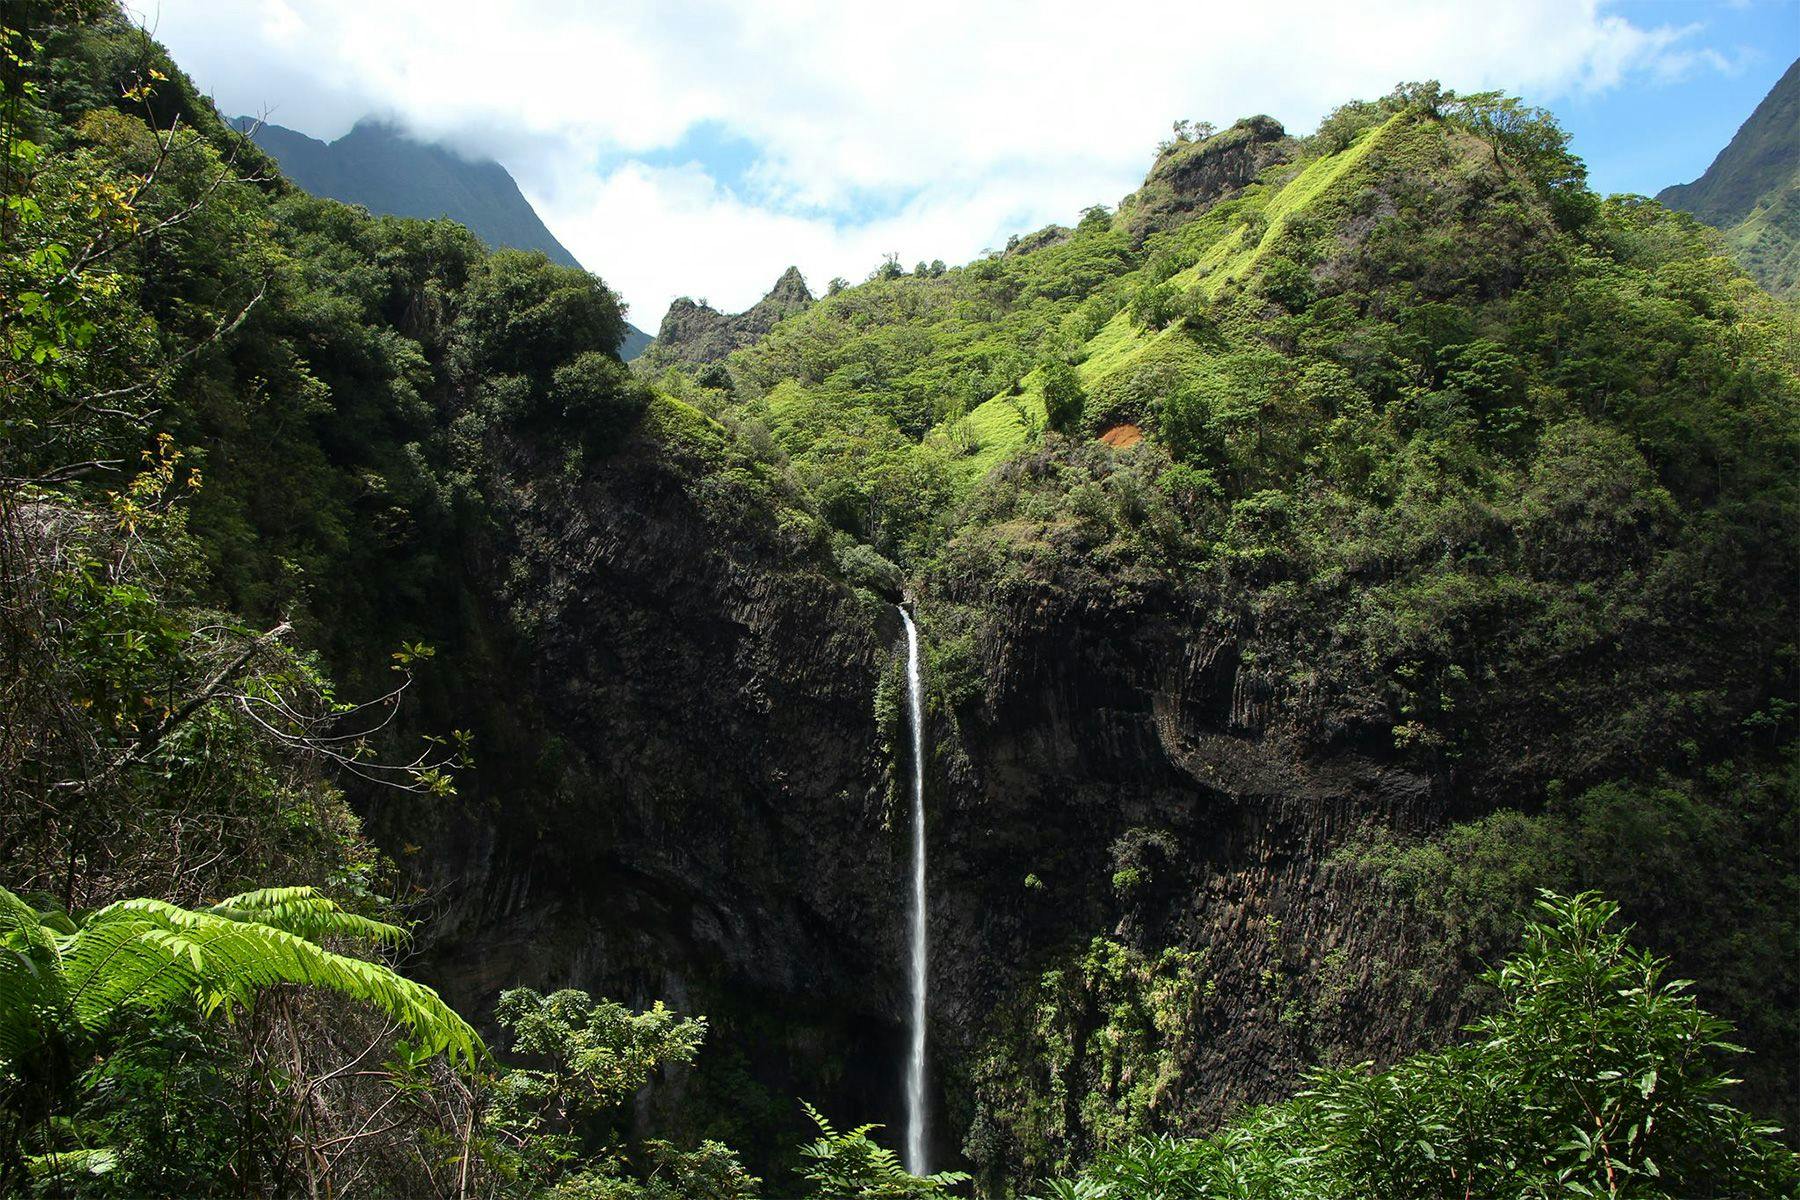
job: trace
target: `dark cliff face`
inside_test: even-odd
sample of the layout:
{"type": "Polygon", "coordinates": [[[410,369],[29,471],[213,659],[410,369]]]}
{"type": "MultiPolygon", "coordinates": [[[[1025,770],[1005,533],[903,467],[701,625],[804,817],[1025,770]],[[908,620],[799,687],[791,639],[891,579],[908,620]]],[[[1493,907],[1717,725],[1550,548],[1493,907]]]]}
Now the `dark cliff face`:
{"type": "Polygon", "coordinates": [[[1308,1063],[1390,1058],[1441,1039],[1467,1012],[1461,992],[1447,988],[1439,1003],[1394,1003],[1408,959],[1406,932],[1367,884],[1332,868],[1332,855],[1364,821],[1415,829],[1442,818],[1445,782],[1352,747],[1322,756],[1263,726],[1243,691],[1235,639],[1166,594],[1120,604],[1103,595],[1051,589],[996,608],[990,595],[941,579],[925,605],[927,637],[985,610],[978,651],[989,686],[982,700],[936,711],[932,885],[934,1011],[957,1105],[991,1082],[969,1078],[987,1039],[1008,1036],[1002,1022],[1032,991],[1042,970],[1101,935],[1155,957],[1163,947],[1183,947],[1204,961],[1206,1000],[1182,1018],[1180,1075],[1163,1103],[1198,1130],[1246,1107],[1288,1095],[1308,1063]]]}
{"type": "MultiPolygon", "coordinates": [[[[1470,733],[1460,761],[1406,753],[1360,656],[1301,635],[1338,626],[1329,609],[1267,603],[1250,584],[1179,586],[1158,571],[1100,570],[1075,550],[1049,557],[1043,575],[958,574],[953,555],[914,580],[928,656],[962,638],[978,681],[963,688],[928,665],[933,1068],[939,1090],[938,1162],[985,1137],[978,1161],[1018,1180],[1030,1137],[975,1127],[1007,1099],[1063,1096],[1065,1110],[1038,1139],[1093,1150],[1084,1097],[1125,1083],[1061,1072],[1038,1022],[1048,975],[1063,972],[1072,1043],[1111,1029],[1115,997],[1073,973],[1092,944],[1124,957],[1135,987],[1175,954],[1189,976],[1172,1008],[1154,1013],[1158,1121],[1191,1130],[1292,1091],[1306,1066],[1394,1057],[1448,1039],[1473,1011],[1475,961],[1447,962],[1394,896],[1342,858],[1368,828],[1414,833],[1545,790],[1550,779],[1599,779],[1654,738],[1606,728],[1605,715],[1668,682],[1648,678],[1679,633],[1620,626],[1604,668],[1573,675],[1557,659],[1523,656],[1507,686],[1453,695],[1470,733]],[[1338,683],[1327,713],[1279,685],[1268,663],[1307,663],[1309,680],[1338,683]]],[[[712,1018],[719,1053],[680,1081],[691,1120],[708,1121],[747,1089],[757,1114],[735,1143],[755,1153],[794,1142],[797,1096],[819,1101],[837,1119],[899,1122],[906,814],[891,807],[896,729],[876,706],[900,633],[891,611],[844,588],[773,482],[758,496],[733,480],[758,477],[755,463],[716,461],[652,433],[601,465],[571,470],[558,446],[520,445],[505,466],[498,525],[506,531],[487,601],[524,630],[503,695],[521,697],[507,777],[481,783],[484,807],[439,829],[422,882],[444,897],[434,972],[454,1000],[479,1013],[502,986],[579,986],[641,1005],[657,998],[712,1018]]],[[[1255,119],[1165,154],[1122,219],[1141,235],[1226,200],[1294,146],[1272,120],[1255,119]]],[[[663,352],[708,361],[811,301],[795,271],[739,318],[682,301],[664,324],[663,352]]],[[[1547,217],[1462,243],[1505,252],[1445,256],[1475,287],[1496,294],[1513,289],[1524,247],[1548,235],[1547,217]]],[[[1519,545],[1553,579],[1563,527],[1582,523],[1562,487],[1557,502],[1518,527],[1519,545]]],[[[1340,280],[1387,263],[1362,254],[1370,226],[1359,220],[1319,258],[1315,278],[1340,280]]],[[[1367,186],[1377,208],[1409,188],[1415,160],[1396,156],[1367,186]]],[[[1609,576],[1638,591],[1633,539],[1615,537],[1609,576]]],[[[1683,651],[1712,681],[1750,679],[1750,668],[1683,651]]],[[[1013,247],[1012,259],[1053,254],[1067,233],[1055,228],[1013,247]]],[[[1445,213],[1481,213],[1446,188],[1445,213]]],[[[1703,628],[1670,602],[1668,626],[1703,628]]]]}
{"type": "Polygon", "coordinates": [[[905,968],[900,952],[905,830],[889,828],[890,770],[873,711],[877,678],[893,657],[900,625],[891,608],[845,588],[807,532],[779,528],[769,517],[778,503],[722,482],[713,463],[650,433],[571,478],[557,446],[521,446],[501,482],[504,571],[491,572],[488,602],[522,633],[496,687],[515,700],[498,744],[484,745],[465,805],[399,821],[434,914],[425,972],[462,1011],[481,1017],[504,987],[577,987],[643,1007],[656,1000],[711,1019],[716,1050],[644,1103],[682,1105],[683,1117],[755,1149],[795,1145],[805,1130],[797,1096],[861,1118],[896,1122],[905,968]]]}
{"type": "MultiPolygon", "coordinates": [[[[506,986],[578,987],[643,1006],[655,1000],[710,1017],[721,1053],[645,1098],[646,1110],[708,1119],[723,1070],[740,1071],[766,1114],[739,1139],[754,1149],[794,1142],[797,1096],[900,1129],[907,815],[893,805],[897,741],[875,712],[882,673],[895,669],[899,627],[891,608],[845,589],[814,546],[779,533],[761,500],[718,492],[716,474],[637,444],[573,481],[557,472],[554,448],[520,449],[507,488],[512,568],[491,597],[525,631],[508,694],[524,697],[503,762],[533,761],[479,782],[482,805],[432,823],[419,882],[436,900],[427,973],[462,1010],[482,1014],[506,986]]],[[[929,779],[933,1069],[944,1116],[934,1130],[939,1162],[960,1151],[971,1064],[1000,1013],[1027,994],[1047,955],[1101,932],[1144,945],[1206,948],[1219,1002],[1204,1013],[1203,1054],[1184,1074],[1183,1110],[1203,1122],[1282,1095],[1320,1054],[1385,1058],[1453,1028],[1458,999],[1397,1014],[1383,1005],[1375,971],[1394,964],[1401,933],[1365,892],[1333,876],[1329,854],[1359,818],[1424,825],[1440,811],[1434,781],[1353,751],[1319,759],[1258,728],[1236,683],[1235,647],[1164,595],[1121,609],[1079,589],[1055,589],[992,617],[980,650],[991,692],[960,710],[932,702],[929,779]],[[1147,887],[1123,900],[1109,886],[1121,845],[1147,834],[1162,849],[1147,887]],[[1322,991],[1327,961],[1357,963],[1328,1010],[1300,1030],[1282,1018],[1294,995],[1322,991]]],[[[922,598],[927,640],[947,609],[993,602],[952,588],[922,598]]]]}
{"type": "Polygon", "coordinates": [[[657,365],[679,362],[697,364],[717,362],[735,350],[751,345],[775,327],[779,322],[810,307],[815,301],[797,267],[789,267],[757,304],[739,314],[725,314],[685,297],[674,300],[663,321],[648,360],[657,365]]]}

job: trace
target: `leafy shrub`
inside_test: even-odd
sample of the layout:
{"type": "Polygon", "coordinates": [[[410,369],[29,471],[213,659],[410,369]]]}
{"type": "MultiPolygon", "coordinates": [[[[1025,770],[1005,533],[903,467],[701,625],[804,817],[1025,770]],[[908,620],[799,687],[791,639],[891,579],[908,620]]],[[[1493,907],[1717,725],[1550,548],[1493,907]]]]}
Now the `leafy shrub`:
{"type": "Polygon", "coordinates": [[[604,443],[628,429],[649,404],[649,392],[613,354],[585,350],[569,362],[556,368],[552,376],[551,394],[563,418],[586,437],[604,443]]]}
{"type": "Polygon", "coordinates": [[[868,1124],[840,1133],[818,1110],[808,1103],[805,1110],[819,1128],[820,1138],[802,1147],[802,1176],[814,1186],[813,1200],[942,1200],[950,1195],[950,1189],[969,1177],[959,1172],[944,1172],[922,1177],[909,1175],[892,1150],[877,1144],[868,1135],[880,1126],[868,1124]]]}
{"type": "Polygon", "coordinates": [[[1079,425],[1085,408],[1086,396],[1074,367],[1058,359],[1052,359],[1040,368],[1047,427],[1058,432],[1071,432],[1079,425]]]}
{"type": "Polygon", "coordinates": [[[1303,1199],[1313,1197],[1600,1196],[1654,1200],[1791,1195],[1800,1184],[1800,1158],[1773,1139],[1772,1132],[1723,1100],[1732,1082],[1718,1068],[1719,1057],[1733,1053],[1728,1026],[1699,1009],[1682,981],[1664,979],[1664,963],[1628,944],[1627,931],[1614,930],[1617,907],[1590,892],[1568,898],[1545,893],[1520,953],[1487,976],[1501,999],[1496,1012],[1472,1026],[1466,1043],[1373,1072],[1367,1066],[1318,1072],[1294,1100],[1252,1114],[1206,1140],[1146,1139],[1101,1157],[1079,1177],[1047,1188],[1052,1200],[1158,1200],[1219,1197],[1303,1199]]]}

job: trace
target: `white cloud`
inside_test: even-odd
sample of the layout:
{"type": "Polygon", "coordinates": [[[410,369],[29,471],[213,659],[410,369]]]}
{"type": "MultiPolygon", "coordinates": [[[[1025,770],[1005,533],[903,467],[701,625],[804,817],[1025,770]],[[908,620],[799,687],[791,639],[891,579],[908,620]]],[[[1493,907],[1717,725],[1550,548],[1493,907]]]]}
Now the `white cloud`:
{"type": "Polygon", "coordinates": [[[653,327],[673,295],[702,294],[726,309],[746,306],[792,261],[819,287],[834,273],[859,278],[890,249],[903,258],[965,259],[1011,232],[1074,217],[1085,203],[1115,201],[1139,180],[1155,143],[1177,115],[1225,123],[1252,112],[1269,112],[1299,131],[1341,100],[1382,94],[1399,80],[1435,77],[1456,88],[1503,87],[1540,103],[1618,85],[1629,73],[1689,70],[1688,30],[1634,25],[1594,0],[1523,0],[1481,7],[1424,0],[1353,6],[1337,0],[1284,0],[1279,6],[1146,0],[1126,6],[1066,1],[930,0],[878,5],[835,0],[679,1],[591,4],[576,0],[131,0],[141,16],[227,112],[258,112],[315,136],[335,137],[366,112],[392,114],[417,130],[502,158],[559,239],[633,302],[638,323],[653,327]],[[756,168],[731,188],[693,167],[653,166],[642,160],[707,121],[756,146],[756,168]]]}

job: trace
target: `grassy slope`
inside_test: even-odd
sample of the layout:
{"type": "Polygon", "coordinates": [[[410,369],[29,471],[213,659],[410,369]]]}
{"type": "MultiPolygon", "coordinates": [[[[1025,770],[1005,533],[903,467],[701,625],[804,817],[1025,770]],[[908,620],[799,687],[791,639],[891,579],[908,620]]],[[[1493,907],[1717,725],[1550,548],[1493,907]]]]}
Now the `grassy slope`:
{"type": "MultiPolygon", "coordinates": [[[[1170,284],[1182,290],[1198,285],[1211,300],[1230,282],[1243,282],[1279,240],[1290,222],[1352,172],[1383,139],[1390,137],[1405,119],[1397,115],[1341,152],[1312,160],[1295,173],[1290,163],[1271,172],[1282,181],[1250,189],[1245,197],[1248,211],[1261,211],[1267,222],[1260,239],[1246,245],[1245,225],[1199,219],[1194,229],[1209,240],[1194,263],[1171,277],[1170,284]]],[[[1021,381],[1020,393],[995,395],[969,413],[959,434],[973,447],[958,464],[965,483],[971,483],[1024,447],[1045,419],[1040,380],[1035,370],[1021,381]]],[[[1159,331],[1146,330],[1121,311],[1085,344],[1086,357],[1077,370],[1085,386],[1093,386],[1136,365],[1156,347],[1182,335],[1178,323],[1159,331]]],[[[951,434],[947,424],[934,431],[942,437],[951,434]]]]}

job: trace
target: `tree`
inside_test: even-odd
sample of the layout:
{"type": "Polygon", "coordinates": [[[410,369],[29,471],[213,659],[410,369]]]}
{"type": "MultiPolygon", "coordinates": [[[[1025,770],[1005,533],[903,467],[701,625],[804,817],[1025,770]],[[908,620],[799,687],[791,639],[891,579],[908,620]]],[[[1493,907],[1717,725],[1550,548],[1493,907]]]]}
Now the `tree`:
{"type": "Polygon", "coordinates": [[[1567,149],[1570,137],[1550,112],[1496,91],[1460,97],[1445,93],[1445,115],[1490,142],[1496,164],[1508,158],[1534,182],[1549,201],[1560,226],[1574,230],[1591,219],[1597,210],[1597,199],[1587,192],[1585,163],[1567,149]]]}
{"type": "Polygon", "coordinates": [[[1047,427],[1058,432],[1068,433],[1078,425],[1083,415],[1086,399],[1078,374],[1074,368],[1059,358],[1053,358],[1040,368],[1047,427]]]}
{"type": "Polygon", "coordinates": [[[561,418],[590,441],[604,444],[626,432],[644,411],[650,400],[650,392],[615,355],[589,349],[554,370],[551,381],[551,393],[561,418]]]}
{"type": "Polygon", "coordinates": [[[1389,108],[1378,102],[1362,101],[1350,101],[1332,110],[1320,123],[1314,135],[1327,153],[1337,153],[1348,148],[1364,133],[1378,125],[1391,115],[1389,108]]]}
{"type": "Polygon", "coordinates": [[[624,321],[618,299],[599,278],[577,268],[557,266],[540,253],[503,249],[486,257],[472,274],[463,293],[459,323],[466,365],[476,372],[519,373],[539,379],[585,352],[614,353],[624,333],[624,321]]]}
{"type": "Polygon", "coordinates": [[[1148,282],[1139,286],[1132,296],[1128,307],[1133,320],[1147,329],[1162,330],[1179,316],[1180,291],[1171,284],[1163,282],[1148,282]]]}
{"type": "Polygon", "coordinates": [[[555,1188],[557,1195],[602,1195],[627,1200],[740,1200],[754,1195],[758,1183],[723,1144],[708,1140],[689,1152],[659,1140],[646,1145],[651,1168],[642,1181],[624,1172],[619,1148],[611,1143],[608,1118],[664,1065],[692,1063],[705,1038],[705,1019],[679,1017],[659,1002],[641,1014],[570,988],[546,996],[528,988],[502,992],[495,1017],[512,1035],[511,1049],[531,1064],[507,1069],[496,1079],[485,1123],[503,1147],[502,1173],[521,1174],[535,1186],[555,1188]]]}

